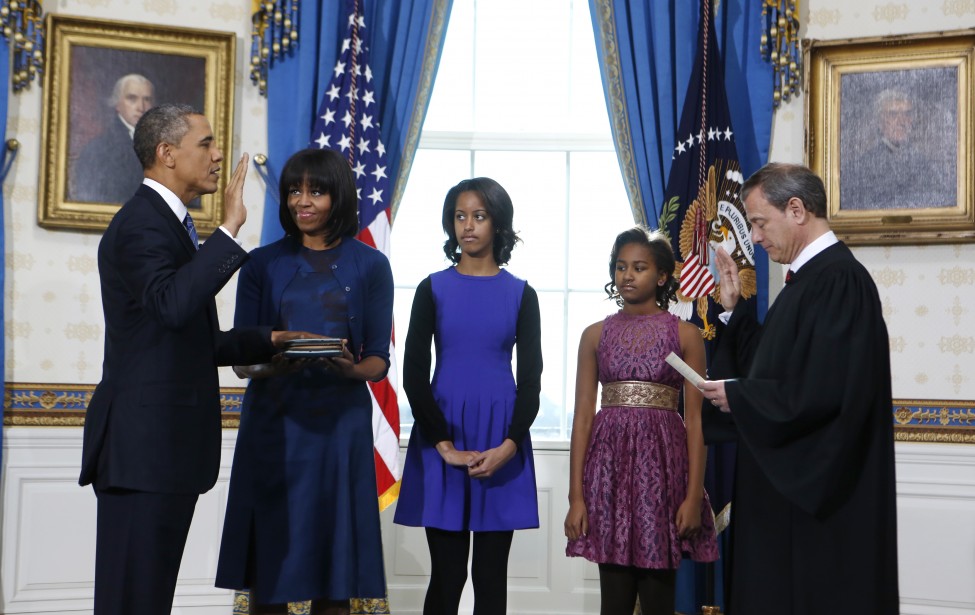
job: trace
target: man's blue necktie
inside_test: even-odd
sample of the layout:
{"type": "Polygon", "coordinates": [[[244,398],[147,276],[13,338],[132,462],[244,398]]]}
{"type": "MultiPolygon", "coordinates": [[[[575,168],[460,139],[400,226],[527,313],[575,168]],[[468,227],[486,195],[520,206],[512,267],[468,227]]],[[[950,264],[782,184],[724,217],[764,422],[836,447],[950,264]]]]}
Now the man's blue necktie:
{"type": "Polygon", "coordinates": [[[190,237],[195,249],[199,249],[199,240],[197,231],[193,222],[192,218],[188,211],[183,220],[183,224],[189,234],[190,237]]]}

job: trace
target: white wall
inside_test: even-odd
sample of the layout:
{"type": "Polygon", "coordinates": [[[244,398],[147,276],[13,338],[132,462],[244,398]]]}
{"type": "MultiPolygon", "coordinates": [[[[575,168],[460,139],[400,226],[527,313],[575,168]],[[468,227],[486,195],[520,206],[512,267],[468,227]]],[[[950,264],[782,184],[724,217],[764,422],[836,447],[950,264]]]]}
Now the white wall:
{"type": "MultiPolygon", "coordinates": [[[[36,223],[42,92],[37,83],[27,92],[11,96],[7,134],[23,144],[12,175],[5,185],[4,229],[6,244],[6,382],[93,383],[99,379],[102,327],[95,256],[98,235],[40,229],[36,223]]],[[[81,441],[80,428],[7,427],[3,433],[2,517],[0,521],[0,613],[90,613],[95,521],[92,491],[76,487],[81,441]]],[[[891,335],[895,398],[975,400],[975,382],[970,367],[975,349],[971,323],[975,292],[975,243],[945,246],[856,248],[856,252],[878,282],[891,335]]],[[[902,612],[906,615],[954,615],[975,610],[975,446],[897,443],[897,462],[902,612]]],[[[597,613],[598,598],[593,567],[565,556],[561,526],[566,507],[567,455],[564,451],[536,451],[542,529],[516,533],[510,568],[509,605],[512,613],[597,613]]],[[[244,150],[254,153],[265,150],[266,106],[243,72],[249,52],[249,0],[48,0],[44,8],[61,13],[237,32],[238,36],[235,136],[218,135],[231,160],[244,150]]],[[[975,26],[975,0],[881,2],[877,0],[811,0],[803,3],[805,36],[822,39],[937,31],[975,26]]],[[[230,614],[231,594],[212,587],[235,431],[224,433],[224,464],[218,486],[200,500],[184,559],[174,613],[230,614]]],[[[383,514],[383,526],[391,605],[395,613],[419,613],[429,564],[422,532],[392,526],[390,510],[383,514]]],[[[772,154],[774,160],[802,161],[802,99],[784,107],[777,116],[772,154]]],[[[248,246],[258,245],[262,198],[260,180],[252,173],[248,178],[247,201],[251,214],[242,236],[248,246]]],[[[217,297],[224,325],[232,320],[233,282],[217,297]]],[[[239,386],[241,381],[224,371],[223,386],[239,386]]]]}

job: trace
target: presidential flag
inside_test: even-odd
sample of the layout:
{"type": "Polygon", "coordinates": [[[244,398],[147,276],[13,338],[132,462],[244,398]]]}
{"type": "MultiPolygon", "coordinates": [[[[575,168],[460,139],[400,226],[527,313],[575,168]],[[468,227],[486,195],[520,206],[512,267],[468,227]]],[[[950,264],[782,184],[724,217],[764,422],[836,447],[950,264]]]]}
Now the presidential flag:
{"type": "MultiPolygon", "coordinates": [[[[348,2],[347,34],[313,126],[309,147],[336,150],[345,155],[355,175],[359,209],[359,239],[389,256],[390,246],[392,188],[388,174],[386,152],[380,136],[378,104],[364,39],[366,24],[360,2],[348,2]]],[[[373,405],[374,450],[380,508],[385,509],[397,499],[399,491],[399,418],[394,343],[390,339],[390,369],[386,378],[377,383],[369,382],[373,405]]]]}
{"type": "MultiPolygon", "coordinates": [[[[712,346],[720,328],[717,317],[721,310],[719,281],[714,259],[715,249],[722,246],[738,263],[742,300],[756,295],[755,253],[740,194],[744,178],[740,170],[726,93],[722,65],[710,12],[710,1],[704,0],[696,56],[681,115],[664,202],[659,218],[661,229],[668,234],[676,257],[679,280],[678,301],[671,308],[672,312],[700,327],[707,351],[709,373],[713,375],[711,362],[712,346]]],[[[709,447],[705,483],[716,517],[719,533],[728,523],[735,454],[734,428],[725,414],[714,418],[729,421],[712,427],[706,407],[702,413],[706,443],[709,447]]],[[[720,605],[723,556],[717,567],[682,564],[678,577],[677,607],[679,611],[698,612],[702,604],[720,605]]],[[[727,540],[719,540],[719,546],[727,546],[727,540]]]]}

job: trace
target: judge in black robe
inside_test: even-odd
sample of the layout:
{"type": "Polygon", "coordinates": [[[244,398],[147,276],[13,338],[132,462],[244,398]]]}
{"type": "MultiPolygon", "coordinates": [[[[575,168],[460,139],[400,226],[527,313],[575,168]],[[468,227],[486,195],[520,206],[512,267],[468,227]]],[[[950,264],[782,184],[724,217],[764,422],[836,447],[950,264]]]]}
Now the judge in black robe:
{"type": "Polygon", "coordinates": [[[786,284],[761,327],[738,297],[737,270],[730,256],[719,254],[723,305],[733,311],[716,350],[722,364],[734,366],[741,378],[704,383],[705,397],[733,416],[739,436],[731,531],[731,578],[728,600],[729,615],[883,615],[899,613],[896,535],[896,512],[889,342],[877,288],[866,270],[831,232],[826,219],[826,199],[821,180],[805,167],[770,163],[749,179],[742,191],[754,241],[764,247],[774,261],[793,264],[786,284]]]}

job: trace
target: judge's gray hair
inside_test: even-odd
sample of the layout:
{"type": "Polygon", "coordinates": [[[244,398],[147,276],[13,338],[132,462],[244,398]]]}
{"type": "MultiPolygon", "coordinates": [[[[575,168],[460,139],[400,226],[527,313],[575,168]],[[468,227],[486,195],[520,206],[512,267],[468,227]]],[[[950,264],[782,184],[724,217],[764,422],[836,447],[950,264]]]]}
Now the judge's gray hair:
{"type": "Polygon", "coordinates": [[[152,167],[156,160],[156,147],[161,143],[168,143],[177,146],[189,130],[189,123],[186,117],[192,115],[202,115],[199,111],[189,105],[173,104],[163,104],[146,111],[139,120],[135,128],[133,140],[133,148],[144,170],[152,167]]]}
{"type": "Polygon", "coordinates": [[[827,214],[825,189],[822,180],[808,168],[802,165],[783,163],[768,163],[745,181],[741,191],[741,198],[743,202],[752,190],[760,188],[766,200],[780,211],[785,209],[790,199],[794,197],[802,201],[806,210],[816,217],[825,218],[827,214]]]}

